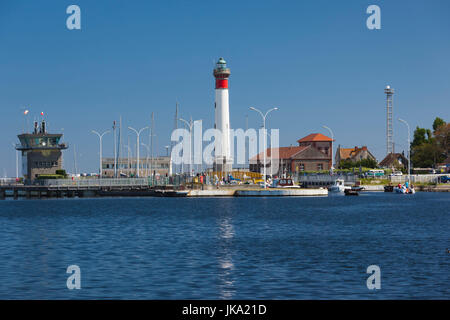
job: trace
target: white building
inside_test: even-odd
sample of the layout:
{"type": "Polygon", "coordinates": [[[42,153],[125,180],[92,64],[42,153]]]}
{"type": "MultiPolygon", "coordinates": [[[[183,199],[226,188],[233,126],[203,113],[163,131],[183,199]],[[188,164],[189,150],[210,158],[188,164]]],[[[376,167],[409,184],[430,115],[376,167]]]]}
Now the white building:
{"type": "MultiPolygon", "coordinates": [[[[171,158],[167,156],[159,156],[161,157],[145,158],[140,158],[139,163],[139,177],[147,177],[153,174],[162,176],[171,175],[171,166],[172,168],[171,158]]],[[[135,177],[137,172],[137,158],[119,158],[117,162],[117,177],[135,177]]],[[[102,158],[102,177],[114,177],[114,158],[102,158]]]]}

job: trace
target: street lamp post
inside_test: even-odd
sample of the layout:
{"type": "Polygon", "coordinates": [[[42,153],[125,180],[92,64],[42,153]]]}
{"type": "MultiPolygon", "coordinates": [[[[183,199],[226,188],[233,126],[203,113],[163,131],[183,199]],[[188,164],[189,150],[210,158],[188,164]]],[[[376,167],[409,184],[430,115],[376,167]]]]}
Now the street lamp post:
{"type": "Polygon", "coordinates": [[[266,118],[269,113],[278,109],[277,107],[270,109],[264,114],[263,112],[256,108],[252,107],[249,109],[257,112],[262,116],[263,122],[264,142],[264,148],[263,146],[264,152],[264,159],[263,163],[264,167],[264,189],[266,189],[267,188],[266,183],[266,140],[266,127],[265,129],[266,118]]]}
{"type": "Polygon", "coordinates": [[[139,156],[140,144],[139,140],[140,138],[140,134],[141,134],[143,130],[150,128],[148,126],[140,129],[139,131],[133,128],[134,127],[129,127],[127,128],[135,132],[137,137],[136,147],[137,151],[137,164],[136,173],[136,177],[139,177],[139,156]]]}
{"type": "Polygon", "coordinates": [[[102,140],[104,135],[110,132],[109,130],[106,131],[101,134],[94,130],[92,130],[92,134],[93,133],[97,135],[98,135],[99,139],[99,178],[103,177],[102,176],[102,140]]]}
{"type": "Polygon", "coordinates": [[[334,154],[333,149],[334,135],[333,130],[332,132],[331,128],[328,127],[324,125],[322,127],[330,131],[332,137],[331,148],[332,163],[331,164],[331,173],[333,173],[334,167],[334,154]]]}
{"type": "Polygon", "coordinates": [[[399,118],[398,120],[403,123],[407,126],[408,134],[408,182],[410,185],[410,174],[411,170],[410,165],[410,153],[411,149],[410,136],[410,128],[408,122],[407,122],[404,120],[399,118]]]}
{"type": "MultiPolygon", "coordinates": [[[[147,178],[149,175],[149,170],[150,172],[149,165],[149,160],[150,146],[144,143],[141,143],[142,147],[143,146],[147,149],[146,166],[147,178]]],[[[151,172],[150,173],[151,175],[151,172]]]]}

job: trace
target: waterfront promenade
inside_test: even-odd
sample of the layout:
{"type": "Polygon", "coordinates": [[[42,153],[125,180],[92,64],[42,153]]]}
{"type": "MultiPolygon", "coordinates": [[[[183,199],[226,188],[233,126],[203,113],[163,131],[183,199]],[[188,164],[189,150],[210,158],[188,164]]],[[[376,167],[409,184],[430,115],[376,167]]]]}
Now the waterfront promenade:
{"type": "MultiPolygon", "coordinates": [[[[201,184],[193,181],[179,178],[163,178],[159,179],[137,178],[105,179],[68,179],[46,180],[34,185],[23,185],[12,180],[0,185],[0,199],[13,198],[70,198],[77,197],[81,198],[90,197],[230,197],[234,196],[243,197],[268,196],[325,196],[329,193],[326,187],[330,184],[330,176],[326,176],[329,180],[320,180],[320,176],[314,176],[309,183],[300,188],[272,188],[264,189],[254,184],[227,184],[218,186],[211,184],[210,179],[205,183],[201,184]],[[324,181],[323,185],[320,181],[324,181]]],[[[446,185],[432,184],[416,185],[417,191],[438,192],[450,192],[450,184],[446,185]]],[[[384,192],[384,183],[377,184],[361,184],[365,192],[384,192]]],[[[414,181],[430,179],[430,177],[420,177],[415,177],[414,181]]],[[[355,185],[357,180],[352,180],[348,185],[355,185]]]]}
{"type": "Polygon", "coordinates": [[[189,187],[177,185],[162,185],[154,186],[147,184],[128,183],[120,184],[112,184],[102,183],[97,185],[92,184],[82,185],[75,184],[71,185],[49,185],[45,186],[35,185],[20,185],[0,186],[0,199],[11,197],[15,199],[22,198],[61,198],[65,197],[70,198],[77,197],[81,198],[88,197],[172,197],[230,197],[237,196],[241,197],[270,196],[326,196],[329,191],[325,188],[308,189],[304,188],[270,188],[266,189],[253,185],[222,186],[218,187],[209,185],[194,185],[189,187]]]}

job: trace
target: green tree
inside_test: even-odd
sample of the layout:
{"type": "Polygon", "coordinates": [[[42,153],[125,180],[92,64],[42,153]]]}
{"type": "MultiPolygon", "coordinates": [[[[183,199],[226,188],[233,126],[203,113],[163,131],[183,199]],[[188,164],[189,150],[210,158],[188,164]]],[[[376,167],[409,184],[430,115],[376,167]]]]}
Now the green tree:
{"type": "Polygon", "coordinates": [[[445,124],[438,127],[434,134],[436,142],[440,151],[442,155],[442,161],[446,159],[450,154],[450,124],[445,124]]]}
{"type": "Polygon", "coordinates": [[[440,128],[442,126],[446,124],[446,123],[442,118],[436,117],[433,123],[433,130],[434,132],[440,128]]]}
{"type": "Polygon", "coordinates": [[[341,160],[339,164],[339,169],[350,169],[354,167],[354,163],[350,160],[346,159],[345,160],[341,160]]]}
{"type": "Polygon", "coordinates": [[[428,143],[430,140],[432,136],[431,130],[429,129],[422,128],[416,127],[416,131],[415,129],[414,134],[413,140],[411,144],[411,147],[419,146],[425,143],[428,143]]]}
{"type": "Polygon", "coordinates": [[[428,168],[429,167],[436,167],[437,164],[442,162],[449,155],[450,137],[450,126],[442,119],[437,116],[433,123],[433,133],[428,129],[416,127],[414,134],[414,138],[411,144],[411,160],[414,167],[428,168]]]}
{"type": "Polygon", "coordinates": [[[360,162],[362,167],[371,168],[377,168],[378,166],[378,165],[377,161],[371,158],[368,158],[364,159],[360,160],[362,161],[358,161],[358,167],[360,162]]]}
{"type": "Polygon", "coordinates": [[[427,168],[433,167],[435,163],[436,148],[434,147],[432,143],[427,142],[417,146],[415,146],[411,153],[411,160],[413,164],[414,167],[427,168]]]}
{"type": "Polygon", "coordinates": [[[353,161],[349,159],[341,160],[339,165],[339,169],[346,169],[359,168],[360,166],[366,168],[377,168],[378,166],[377,161],[373,159],[369,158],[365,159],[360,160],[362,161],[353,161]]]}

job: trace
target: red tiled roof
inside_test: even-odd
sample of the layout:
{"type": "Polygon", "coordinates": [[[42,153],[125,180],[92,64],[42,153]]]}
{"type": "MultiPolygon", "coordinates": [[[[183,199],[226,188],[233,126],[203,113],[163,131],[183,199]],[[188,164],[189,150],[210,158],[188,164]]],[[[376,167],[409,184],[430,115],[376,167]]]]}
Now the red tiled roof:
{"type": "Polygon", "coordinates": [[[340,155],[339,153],[341,159],[347,159],[351,157],[351,153],[355,150],[352,148],[340,148],[339,151],[340,155]]]}
{"type": "Polygon", "coordinates": [[[332,139],[320,133],[313,133],[297,141],[297,142],[301,143],[301,142],[326,141],[333,141],[332,139]]]}
{"type": "MultiPolygon", "coordinates": [[[[271,148],[267,148],[267,152],[266,157],[271,157],[271,151],[272,153],[272,159],[289,159],[296,154],[301,151],[309,147],[310,146],[291,146],[289,147],[271,148]],[[277,157],[277,153],[278,151],[278,155],[277,157]]],[[[259,160],[263,159],[264,155],[263,151],[257,155],[251,158],[250,160],[252,161],[259,160]]]]}
{"type": "Polygon", "coordinates": [[[349,159],[355,156],[361,151],[367,150],[367,146],[363,146],[360,148],[356,146],[355,148],[339,148],[340,156],[340,157],[342,160],[347,159],[349,159]]]}

